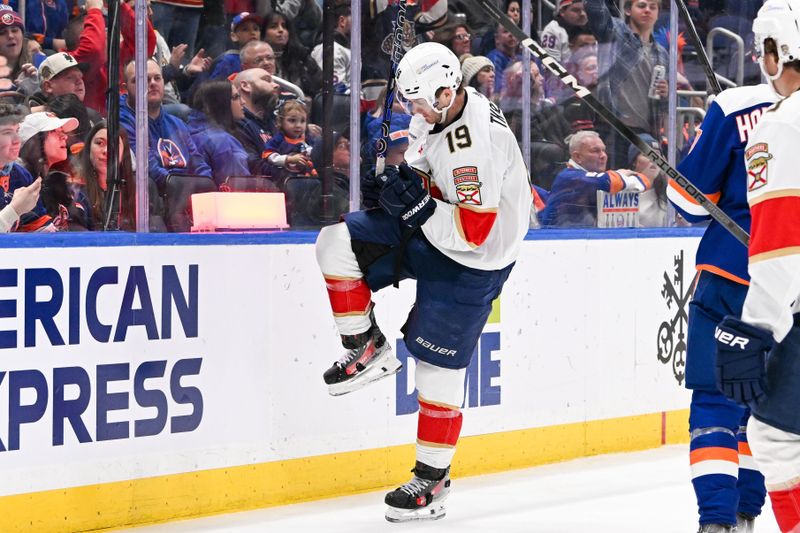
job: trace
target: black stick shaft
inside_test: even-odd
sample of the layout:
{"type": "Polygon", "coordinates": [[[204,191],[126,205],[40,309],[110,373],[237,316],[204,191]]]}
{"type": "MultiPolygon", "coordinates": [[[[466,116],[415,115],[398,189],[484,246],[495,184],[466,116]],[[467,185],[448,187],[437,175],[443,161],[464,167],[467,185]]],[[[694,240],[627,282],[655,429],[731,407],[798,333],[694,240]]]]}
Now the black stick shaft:
{"type": "Polygon", "coordinates": [[[388,81],[384,103],[382,126],[381,127],[381,137],[378,142],[376,148],[376,176],[381,174],[384,170],[386,153],[388,148],[388,142],[395,89],[395,76],[398,64],[402,58],[402,47],[403,35],[406,19],[406,0],[399,0],[398,10],[395,22],[394,35],[392,47],[390,73],[388,81]]]}
{"type": "Polygon", "coordinates": [[[564,67],[542,49],[540,45],[524,32],[490,0],[474,0],[490,17],[503,26],[518,39],[528,52],[536,57],[555,75],[622,136],[639,149],[642,154],[654,163],[679,187],[708,212],[710,216],[720,224],[745,246],[749,244],[749,234],[708,198],[686,177],[670,165],[660,152],[647,144],[607,108],[595,98],[589,90],[579,84],[575,77],[568,73],[564,67]]]}
{"type": "Polygon", "coordinates": [[[675,0],[680,15],[688,32],[689,38],[696,50],[708,81],[707,92],[712,92],[717,95],[723,90],[706,54],[705,49],[702,44],[687,7],[683,0],[675,0]]]}

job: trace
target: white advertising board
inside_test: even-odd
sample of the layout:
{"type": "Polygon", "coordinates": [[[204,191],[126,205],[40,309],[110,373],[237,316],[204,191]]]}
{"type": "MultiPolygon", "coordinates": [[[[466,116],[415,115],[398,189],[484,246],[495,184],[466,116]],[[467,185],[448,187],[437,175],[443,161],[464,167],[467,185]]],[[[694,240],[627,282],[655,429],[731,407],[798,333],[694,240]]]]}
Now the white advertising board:
{"type": "MultiPolygon", "coordinates": [[[[312,244],[257,244],[68,248],[6,248],[0,272],[0,496],[413,443],[416,424],[412,360],[399,375],[354,394],[332,399],[322,381],[322,373],[341,353],[312,244]]],[[[689,395],[681,388],[685,318],[697,237],[594,240],[528,240],[501,297],[499,319],[487,325],[469,373],[463,436],[475,435],[687,408],[689,395]]],[[[398,334],[413,301],[413,281],[377,293],[377,319],[402,358],[407,356],[398,334]]]]}

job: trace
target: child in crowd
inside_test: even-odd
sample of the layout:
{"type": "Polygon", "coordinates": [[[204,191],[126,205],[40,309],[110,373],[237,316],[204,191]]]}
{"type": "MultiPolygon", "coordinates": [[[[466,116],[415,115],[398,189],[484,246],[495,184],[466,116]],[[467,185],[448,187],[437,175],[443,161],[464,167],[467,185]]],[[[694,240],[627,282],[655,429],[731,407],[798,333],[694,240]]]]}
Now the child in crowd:
{"type": "Polygon", "coordinates": [[[236,48],[228,50],[222,55],[216,59],[211,67],[209,78],[213,80],[228,79],[230,75],[237,73],[241,70],[240,50],[248,43],[260,39],[263,19],[254,13],[243,12],[232,19],[230,37],[236,48]]]}
{"type": "Polygon", "coordinates": [[[268,161],[272,178],[282,190],[285,180],[289,177],[318,177],[310,157],[312,148],[306,139],[307,117],[307,111],[304,103],[296,99],[291,99],[281,103],[276,111],[278,132],[267,144],[263,156],[268,161]]]}

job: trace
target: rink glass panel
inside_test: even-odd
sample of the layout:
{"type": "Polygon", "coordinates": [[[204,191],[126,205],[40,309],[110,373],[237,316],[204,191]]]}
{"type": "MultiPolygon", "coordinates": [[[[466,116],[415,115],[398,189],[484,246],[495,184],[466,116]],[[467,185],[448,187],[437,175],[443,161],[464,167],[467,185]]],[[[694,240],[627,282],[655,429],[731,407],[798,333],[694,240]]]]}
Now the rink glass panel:
{"type": "MultiPolygon", "coordinates": [[[[293,183],[286,208],[291,229],[315,229],[338,220],[340,214],[361,206],[358,180],[350,178],[373,173],[375,137],[361,119],[351,120],[350,108],[370,108],[376,117],[382,116],[383,87],[390,71],[389,56],[396,6],[377,13],[370,2],[352,2],[354,10],[360,5],[360,24],[352,26],[351,42],[359,41],[362,54],[351,57],[349,81],[357,81],[358,91],[346,90],[341,70],[332,74],[333,100],[330,134],[308,138],[317,178],[293,183]],[[330,195],[324,198],[322,178],[327,166],[331,168],[330,195]],[[333,143],[332,160],[326,162],[323,157],[325,142],[333,143]]],[[[531,183],[549,192],[557,175],[569,159],[566,136],[584,127],[597,129],[609,150],[609,168],[631,168],[627,147],[611,150],[618,138],[537,61],[531,61],[531,82],[523,81],[524,66],[513,59],[502,72],[494,72],[498,87],[486,93],[501,107],[529,164],[531,183]]],[[[723,87],[760,82],[759,69],[752,59],[752,20],[761,2],[757,0],[746,0],[718,8],[687,2],[703,44],[710,41],[711,59],[715,70],[723,79],[723,87]]],[[[707,83],[694,47],[680,22],[677,64],[682,77],[680,90],[669,92],[651,131],[674,167],[679,163],[695,136],[710,99],[705,94],[707,83]]],[[[599,198],[594,193],[581,198],[575,207],[586,210],[587,220],[581,227],[643,227],[676,225],[675,215],[658,190],[639,195],[632,193],[599,198]]],[[[435,39],[462,51],[466,41],[473,56],[486,55],[495,47],[496,30],[483,13],[466,3],[451,2],[448,22],[445,28],[417,35],[414,21],[421,7],[409,4],[403,44],[407,48],[423,40],[435,39]]],[[[596,56],[598,86],[593,88],[600,101],[608,103],[603,94],[604,75],[614,68],[613,58],[609,63],[607,44],[576,47],[572,59],[560,61],[585,85],[592,87],[592,56],[596,56]]],[[[537,35],[550,24],[554,13],[547,3],[527,0],[522,4],[530,9],[531,34],[537,35]]],[[[670,0],[663,0],[654,34],[657,42],[668,48],[667,35],[670,29],[670,0]]],[[[309,123],[322,126],[324,110],[322,93],[306,99],[309,123]]],[[[171,231],[191,231],[193,222],[189,212],[182,225],[168,225],[171,231]]],[[[536,213],[532,213],[531,228],[540,227],[536,213]]],[[[656,188],[664,188],[664,179],[658,179],[656,188]]],[[[164,230],[151,224],[151,231],[164,230]]],[[[669,81],[672,72],[667,68],[666,77],[669,81]]]]}

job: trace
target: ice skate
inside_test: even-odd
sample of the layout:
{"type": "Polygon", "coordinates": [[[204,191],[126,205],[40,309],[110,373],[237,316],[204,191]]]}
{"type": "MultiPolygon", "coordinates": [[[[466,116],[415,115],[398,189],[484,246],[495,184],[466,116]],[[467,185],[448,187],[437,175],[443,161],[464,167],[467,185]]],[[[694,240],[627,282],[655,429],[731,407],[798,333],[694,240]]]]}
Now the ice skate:
{"type": "Polygon", "coordinates": [[[754,533],[754,526],[755,518],[754,516],[742,513],[737,513],[737,524],[736,533],[754,533]]]}
{"type": "Polygon", "coordinates": [[[385,517],[389,522],[404,522],[418,520],[436,520],[444,517],[446,513],[444,502],[450,491],[450,484],[449,467],[445,469],[437,469],[418,462],[413,470],[414,476],[410,481],[386,495],[385,502],[388,506],[385,517]]]}
{"type": "Polygon", "coordinates": [[[701,526],[700,527],[697,533],[739,533],[736,526],[717,524],[706,524],[701,526]]]}
{"type": "Polygon", "coordinates": [[[337,396],[358,390],[373,382],[395,374],[402,368],[402,364],[393,354],[392,348],[373,320],[373,325],[370,330],[360,335],[354,335],[344,339],[347,352],[324,373],[324,381],[329,387],[329,394],[337,396]]]}

